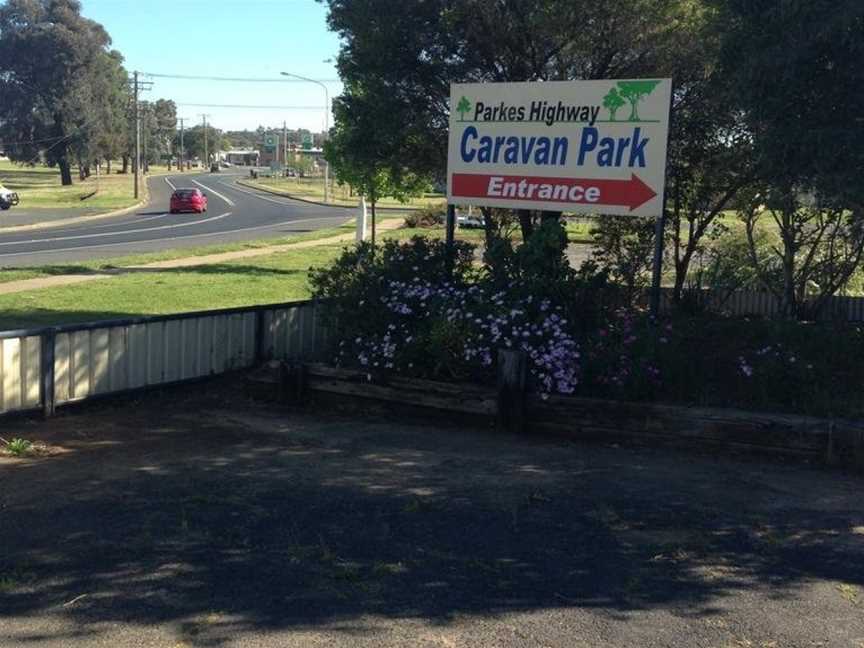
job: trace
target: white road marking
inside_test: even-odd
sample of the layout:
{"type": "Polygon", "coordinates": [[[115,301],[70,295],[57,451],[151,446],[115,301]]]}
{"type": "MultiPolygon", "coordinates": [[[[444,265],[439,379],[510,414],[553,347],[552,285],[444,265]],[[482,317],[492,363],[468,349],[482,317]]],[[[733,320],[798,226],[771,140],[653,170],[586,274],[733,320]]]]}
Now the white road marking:
{"type": "MultiPolygon", "coordinates": [[[[116,227],[126,225],[137,225],[141,223],[165,217],[169,214],[167,212],[153,215],[123,223],[116,223],[92,226],[92,229],[102,229],[110,227],[116,227]]],[[[76,228],[76,230],[65,230],[68,231],[75,231],[81,228],[76,228]]]]}
{"type": "Polygon", "coordinates": [[[192,182],[193,182],[201,187],[210,191],[231,206],[235,206],[234,202],[222,194],[198,181],[193,179],[192,182]]]}
{"type": "Polygon", "coordinates": [[[0,242],[0,246],[5,246],[31,244],[56,242],[60,241],[103,237],[162,230],[193,226],[222,219],[231,214],[231,212],[227,212],[218,216],[208,218],[201,220],[162,226],[118,231],[95,234],[84,234],[71,236],[34,239],[22,241],[0,242]]]}
{"type": "Polygon", "coordinates": [[[176,190],[176,186],[171,182],[168,176],[166,176],[165,179],[166,183],[170,186],[172,190],[176,190]]]}
{"type": "MultiPolygon", "coordinates": [[[[289,206],[293,203],[305,201],[298,201],[287,196],[280,200],[261,195],[252,191],[247,190],[236,185],[236,183],[230,184],[220,180],[220,184],[230,188],[235,191],[250,195],[258,199],[284,206],[289,206]]],[[[349,210],[356,209],[356,207],[348,206],[337,206],[333,207],[320,205],[323,207],[329,209],[340,209],[349,210]]]]}
{"type": "Polygon", "coordinates": [[[0,254],[0,259],[5,258],[60,253],[83,249],[114,248],[125,245],[131,245],[188,239],[194,239],[217,236],[222,236],[236,232],[250,231],[308,222],[328,221],[335,217],[321,217],[319,218],[288,221],[267,225],[208,233],[186,235],[157,239],[148,239],[140,241],[121,242],[109,244],[89,245],[39,251],[0,254]]]}
{"type": "Polygon", "coordinates": [[[248,194],[259,199],[274,203],[283,206],[287,206],[287,203],[282,200],[277,200],[266,196],[262,196],[251,191],[244,189],[239,188],[235,183],[229,184],[221,180],[220,183],[227,187],[231,188],[232,190],[247,194],[248,194]]]}

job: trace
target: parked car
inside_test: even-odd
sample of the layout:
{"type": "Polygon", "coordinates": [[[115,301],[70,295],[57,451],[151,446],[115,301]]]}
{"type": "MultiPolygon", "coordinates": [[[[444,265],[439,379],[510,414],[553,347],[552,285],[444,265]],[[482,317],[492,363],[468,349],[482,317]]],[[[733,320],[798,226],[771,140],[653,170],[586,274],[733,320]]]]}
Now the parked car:
{"type": "Polygon", "coordinates": [[[197,213],[202,213],[207,211],[208,202],[207,201],[207,195],[198,189],[176,189],[172,195],[170,201],[170,211],[172,214],[184,211],[191,211],[197,213]]]}
{"type": "Polygon", "coordinates": [[[18,194],[5,188],[0,183],[0,210],[7,210],[19,203],[19,199],[18,194]]]}
{"type": "Polygon", "coordinates": [[[478,215],[457,214],[457,225],[459,228],[470,229],[474,229],[478,228],[481,229],[485,227],[483,219],[478,215]]]}

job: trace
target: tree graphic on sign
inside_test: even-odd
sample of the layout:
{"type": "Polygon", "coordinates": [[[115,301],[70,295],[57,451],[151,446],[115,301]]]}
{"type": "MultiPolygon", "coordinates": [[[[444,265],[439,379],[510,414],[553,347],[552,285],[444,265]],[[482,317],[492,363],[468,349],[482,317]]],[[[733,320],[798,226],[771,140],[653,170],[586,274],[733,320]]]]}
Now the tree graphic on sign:
{"type": "Polygon", "coordinates": [[[635,81],[622,81],[618,82],[619,95],[631,103],[631,113],[627,121],[641,121],[638,112],[638,104],[644,97],[649,95],[660,82],[659,80],[639,80],[635,81]]]}
{"type": "Polygon", "coordinates": [[[603,106],[608,109],[610,117],[610,121],[615,121],[615,117],[616,113],[626,102],[618,92],[617,88],[612,88],[609,92],[603,99],[603,106]]]}
{"type": "Polygon", "coordinates": [[[465,121],[465,113],[471,110],[471,103],[466,97],[462,96],[455,110],[460,113],[460,121],[465,121]]]}

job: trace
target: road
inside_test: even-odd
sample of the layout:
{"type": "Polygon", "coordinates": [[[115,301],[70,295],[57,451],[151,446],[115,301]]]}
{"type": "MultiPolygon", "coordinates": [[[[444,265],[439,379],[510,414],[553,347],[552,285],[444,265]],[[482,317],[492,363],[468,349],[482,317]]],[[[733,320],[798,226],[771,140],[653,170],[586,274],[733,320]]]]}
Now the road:
{"type": "Polygon", "coordinates": [[[238,171],[224,172],[217,174],[177,175],[148,178],[151,198],[147,206],[134,213],[123,216],[46,229],[4,234],[0,230],[0,267],[18,267],[64,263],[185,247],[250,240],[271,236],[289,236],[336,225],[353,216],[352,209],[317,206],[277,196],[238,185],[236,181],[245,175],[238,171]],[[171,214],[167,212],[171,191],[182,187],[199,188],[208,194],[208,211],[203,214],[171,214]]]}

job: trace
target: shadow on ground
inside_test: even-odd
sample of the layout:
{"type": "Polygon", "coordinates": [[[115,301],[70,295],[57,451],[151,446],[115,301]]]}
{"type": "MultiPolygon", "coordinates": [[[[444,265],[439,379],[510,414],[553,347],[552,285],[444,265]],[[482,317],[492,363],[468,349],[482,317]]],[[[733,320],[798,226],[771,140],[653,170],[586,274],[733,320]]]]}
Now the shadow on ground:
{"type": "MultiPolygon", "coordinates": [[[[537,641],[583,637],[642,618],[644,638],[674,635],[685,645],[699,645],[697,637],[774,639],[781,645],[807,645],[799,627],[802,615],[816,638],[825,622],[843,640],[864,636],[864,512],[858,479],[799,466],[770,465],[640,450],[509,439],[482,432],[262,411],[226,389],[209,394],[107,404],[48,423],[18,421],[7,434],[44,440],[64,450],[44,459],[0,463],[0,621],[16,644],[86,645],[119,624],[138,632],[164,626],[187,645],[220,646],[248,637],[328,628],[353,644],[371,630],[367,619],[418,620],[442,628],[465,618],[500,619],[516,613],[552,614],[534,627],[519,626],[537,641]]],[[[606,645],[599,637],[585,645],[606,645]]]]}

